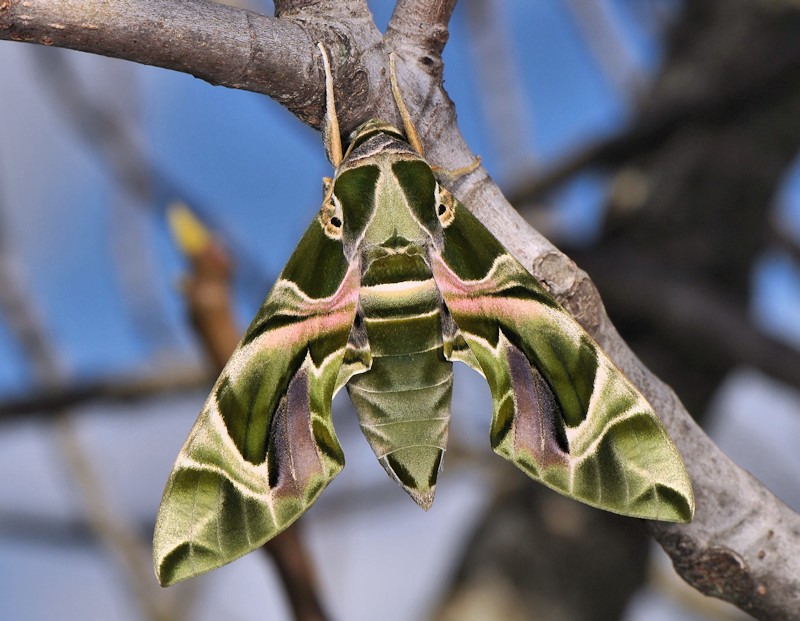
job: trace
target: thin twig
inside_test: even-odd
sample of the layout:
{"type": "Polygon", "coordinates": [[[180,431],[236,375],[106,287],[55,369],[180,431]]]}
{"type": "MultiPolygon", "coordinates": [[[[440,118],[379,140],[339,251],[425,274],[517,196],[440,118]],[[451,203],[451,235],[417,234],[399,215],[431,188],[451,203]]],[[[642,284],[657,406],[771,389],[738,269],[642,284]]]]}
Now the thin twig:
{"type": "Polygon", "coordinates": [[[611,18],[607,4],[598,0],[567,0],[567,5],[587,45],[601,70],[626,101],[634,101],[642,90],[643,77],[620,39],[623,31],[616,27],[611,18]]]}
{"type": "Polygon", "coordinates": [[[103,490],[97,471],[79,441],[72,416],[64,410],[55,420],[55,430],[61,454],[68,466],[73,481],[77,484],[84,508],[92,531],[112,553],[123,570],[125,577],[135,596],[135,600],[147,618],[153,621],[176,621],[188,612],[188,606],[177,607],[174,599],[156,592],[157,586],[149,571],[142,571],[151,564],[148,549],[133,527],[129,525],[120,513],[111,509],[111,502],[103,490]],[[179,609],[183,611],[179,618],[179,609]]]}
{"type": "Polygon", "coordinates": [[[121,376],[102,378],[94,380],[66,381],[50,387],[38,388],[30,393],[0,401],[0,422],[6,422],[33,416],[51,417],[55,411],[96,401],[113,402],[134,402],[161,396],[207,389],[213,380],[208,371],[197,366],[188,364],[184,366],[172,366],[152,375],[142,376],[121,376]]]}
{"type": "Polygon", "coordinates": [[[92,151],[120,183],[114,185],[109,201],[110,217],[109,232],[116,276],[119,280],[123,300],[129,311],[138,339],[146,350],[162,353],[165,359],[179,350],[176,334],[167,321],[163,298],[153,283],[157,281],[157,260],[147,238],[148,211],[155,202],[156,188],[167,189],[159,171],[144,154],[146,150],[140,142],[144,132],[137,126],[135,65],[128,64],[122,67],[108,63],[94,63],[107,73],[101,79],[119,98],[100,105],[86,93],[78,74],[72,67],[66,50],[38,48],[31,49],[36,66],[43,78],[38,82],[52,91],[51,104],[70,120],[70,124],[92,143],[92,151]]]}

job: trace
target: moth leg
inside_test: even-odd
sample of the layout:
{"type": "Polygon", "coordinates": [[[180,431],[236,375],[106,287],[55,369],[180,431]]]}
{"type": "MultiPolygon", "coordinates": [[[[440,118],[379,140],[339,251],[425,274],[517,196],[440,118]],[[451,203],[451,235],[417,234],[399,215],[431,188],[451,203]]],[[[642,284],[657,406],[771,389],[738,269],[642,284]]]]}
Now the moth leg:
{"type": "Polygon", "coordinates": [[[430,167],[436,176],[446,177],[448,181],[453,181],[461,177],[469,174],[475,171],[481,166],[482,162],[481,156],[477,156],[471,164],[451,170],[448,170],[436,165],[430,167]]]}
{"type": "Polygon", "coordinates": [[[326,50],[321,41],[317,45],[321,53],[325,72],[326,94],[326,113],[322,130],[324,147],[328,158],[336,169],[338,168],[343,158],[341,138],[337,114],[336,115],[332,73],[329,58],[326,50]]]}
{"type": "Polygon", "coordinates": [[[397,80],[395,62],[395,55],[393,51],[389,54],[390,68],[390,80],[392,92],[399,112],[402,119],[405,133],[409,143],[412,147],[420,156],[424,157],[424,148],[402,97],[397,80]]]}

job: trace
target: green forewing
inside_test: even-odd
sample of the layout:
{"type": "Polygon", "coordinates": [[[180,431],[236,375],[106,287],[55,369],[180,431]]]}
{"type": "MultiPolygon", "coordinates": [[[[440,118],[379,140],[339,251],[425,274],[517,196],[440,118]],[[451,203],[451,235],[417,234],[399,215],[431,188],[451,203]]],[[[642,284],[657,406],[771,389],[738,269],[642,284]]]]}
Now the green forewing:
{"type": "Polygon", "coordinates": [[[164,493],[154,535],[154,570],[164,586],[221,566],[258,547],[292,523],[308,508],[345,462],[331,422],[330,405],[356,311],[359,280],[358,261],[350,265],[343,254],[342,243],[325,235],[319,218],[314,219],[217,382],[176,461],[164,493]]]}
{"type": "Polygon", "coordinates": [[[683,522],[691,520],[694,507],[690,483],[678,452],[649,404],[575,321],[505,249],[469,211],[456,202],[454,219],[443,230],[443,246],[430,257],[434,276],[450,313],[478,362],[490,386],[494,404],[491,439],[494,450],[534,478],[567,495],[597,507],[636,517],[683,522]]]}

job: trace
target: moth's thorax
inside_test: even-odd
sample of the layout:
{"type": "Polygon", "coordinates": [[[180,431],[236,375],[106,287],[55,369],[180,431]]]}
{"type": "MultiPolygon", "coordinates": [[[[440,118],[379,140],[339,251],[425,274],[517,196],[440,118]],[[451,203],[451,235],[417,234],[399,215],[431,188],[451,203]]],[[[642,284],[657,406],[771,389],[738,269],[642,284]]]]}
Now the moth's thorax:
{"type": "Polygon", "coordinates": [[[336,211],[343,222],[345,243],[357,248],[365,258],[374,248],[383,248],[387,254],[394,253],[399,245],[417,247],[420,253],[429,245],[436,221],[434,205],[437,188],[430,166],[408,144],[394,128],[370,125],[358,134],[342,163],[337,169],[333,181],[333,200],[336,211]]]}
{"type": "Polygon", "coordinates": [[[389,248],[397,247],[398,239],[408,244],[420,246],[424,244],[427,239],[427,234],[413,214],[411,205],[400,184],[391,169],[391,163],[384,157],[380,167],[381,173],[376,185],[374,211],[369,223],[364,232],[364,248],[377,246],[389,248]]]}
{"type": "Polygon", "coordinates": [[[362,283],[368,286],[410,280],[414,281],[431,279],[432,276],[428,262],[427,250],[426,246],[410,243],[399,237],[394,240],[398,243],[393,248],[391,239],[388,244],[366,248],[361,253],[362,283]]]}

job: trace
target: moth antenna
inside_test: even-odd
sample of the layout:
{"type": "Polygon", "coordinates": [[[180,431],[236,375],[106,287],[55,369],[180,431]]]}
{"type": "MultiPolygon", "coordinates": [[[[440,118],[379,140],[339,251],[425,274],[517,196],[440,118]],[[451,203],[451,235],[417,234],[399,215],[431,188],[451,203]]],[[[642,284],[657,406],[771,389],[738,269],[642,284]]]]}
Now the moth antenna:
{"type": "Polygon", "coordinates": [[[420,156],[424,157],[424,151],[422,143],[411,119],[410,115],[401,95],[397,80],[395,62],[395,55],[393,51],[389,54],[390,70],[390,81],[393,95],[399,112],[402,119],[405,133],[411,146],[420,156]]]}
{"type": "Polygon", "coordinates": [[[322,130],[323,136],[323,142],[327,157],[334,167],[338,168],[343,159],[341,138],[337,114],[336,115],[333,81],[330,63],[327,51],[321,42],[317,42],[317,46],[321,52],[325,73],[326,99],[326,112],[322,130]]]}

